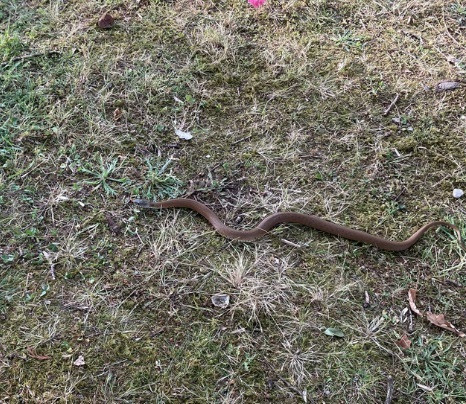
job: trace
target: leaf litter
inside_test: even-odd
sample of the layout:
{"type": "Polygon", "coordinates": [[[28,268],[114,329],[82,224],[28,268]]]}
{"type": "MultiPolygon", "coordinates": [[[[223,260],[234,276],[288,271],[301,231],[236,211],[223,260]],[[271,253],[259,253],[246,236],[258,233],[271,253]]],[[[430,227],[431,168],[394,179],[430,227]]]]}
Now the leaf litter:
{"type": "MultiPolygon", "coordinates": [[[[444,314],[435,314],[430,312],[426,312],[426,317],[428,321],[432,324],[436,326],[452,332],[459,336],[460,338],[464,338],[466,335],[465,333],[459,330],[450,322],[446,320],[444,314]]],[[[421,317],[424,317],[424,314],[418,310],[415,303],[416,295],[416,290],[411,288],[408,292],[408,299],[411,310],[415,313],[421,317]]]]}
{"type": "Polygon", "coordinates": [[[402,334],[404,335],[395,343],[399,346],[404,349],[408,349],[410,347],[411,343],[411,341],[406,334],[402,334]]]}

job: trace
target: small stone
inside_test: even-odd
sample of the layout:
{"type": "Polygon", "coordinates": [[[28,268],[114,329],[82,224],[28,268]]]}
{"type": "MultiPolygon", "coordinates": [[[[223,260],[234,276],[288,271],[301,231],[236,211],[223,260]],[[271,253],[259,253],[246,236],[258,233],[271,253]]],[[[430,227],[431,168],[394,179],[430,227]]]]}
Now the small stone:
{"type": "Polygon", "coordinates": [[[113,27],[114,23],[114,18],[108,13],[104,13],[100,18],[97,24],[99,28],[104,29],[109,29],[113,27]]]}
{"type": "Polygon", "coordinates": [[[177,129],[176,128],[175,133],[180,139],[189,140],[193,138],[192,134],[189,132],[185,132],[181,130],[177,129]]]}
{"type": "Polygon", "coordinates": [[[453,197],[455,198],[459,198],[463,196],[464,195],[464,191],[461,189],[454,189],[453,192],[453,197]]]}
{"type": "Polygon", "coordinates": [[[448,91],[456,89],[460,87],[460,83],[459,82],[451,81],[443,81],[439,83],[438,83],[436,87],[436,91],[439,92],[444,91],[448,91]]]}
{"type": "Polygon", "coordinates": [[[78,366],[83,366],[85,365],[85,361],[83,356],[81,354],[73,363],[74,365],[80,367],[78,366]]]}
{"type": "Polygon", "coordinates": [[[211,297],[212,304],[217,307],[224,308],[228,307],[229,304],[230,296],[226,294],[216,294],[211,297]]]}

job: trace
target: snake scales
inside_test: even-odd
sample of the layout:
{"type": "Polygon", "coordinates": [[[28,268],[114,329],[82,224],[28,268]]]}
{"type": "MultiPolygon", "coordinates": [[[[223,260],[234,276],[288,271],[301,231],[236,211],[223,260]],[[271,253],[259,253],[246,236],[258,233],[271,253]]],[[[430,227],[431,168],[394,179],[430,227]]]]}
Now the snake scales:
{"type": "Polygon", "coordinates": [[[287,223],[292,223],[304,225],[333,235],[360,242],[373,245],[380,249],[390,251],[402,251],[408,249],[414,244],[430,229],[442,226],[449,228],[456,234],[460,246],[466,251],[466,248],[461,239],[461,234],[458,227],[450,223],[442,221],[434,221],[426,224],[420,228],[412,235],[407,239],[403,241],[393,241],[358,230],[353,229],[327,221],[317,216],[307,214],[288,212],[275,213],[267,216],[254,228],[250,230],[240,230],[234,229],[225,225],[214,212],[205,205],[197,201],[184,198],[178,198],[159,202],[154,202],[142,199],[133,199],[132,202],[138,206],[144,208],[188,208],[202,215],[215,229],[218,233],[227,238],[235,240],[248,241],[259,239],[265,235],[274,227],[280,224],[287,223]]]}

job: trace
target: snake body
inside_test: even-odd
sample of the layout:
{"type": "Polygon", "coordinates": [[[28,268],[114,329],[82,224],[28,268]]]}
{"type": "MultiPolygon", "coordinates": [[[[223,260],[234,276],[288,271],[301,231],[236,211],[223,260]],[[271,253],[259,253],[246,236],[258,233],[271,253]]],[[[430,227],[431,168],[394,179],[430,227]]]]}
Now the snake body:
{"type": "Polygon", "coordinates": [[[306,214],[290,212],[281,212],[272,214],[267,216],[254,228],[250,230],[239,230],[226,226],[212,210],[202,203],[191,199],[179,198],[159,202],[154,202],[143,199],[134,199],[131,201],[138,206],[144,208],[153,208],[157,209],[170,208],[185,208],[193,210],[204,217],[214,228],[218,233],[225,237],[233,240],[250,241],[256,240],[267,234],[271,229],[280,224],[288,223],[301,224],[320,231],[351,240],[373,245],[380,249],[390,251],[402,251],[408,249],[414,244],[430,229],[442,226],[452,229],[456,233],[461,247],[466,250],[464,245],[461,240],[461,235],[458,227],[450,223],[442,221],[434,221],[426,224],[417,230],[414,234],[404,241],[393,241],[361,231],[327,221],[317,216],[306,214]]]}

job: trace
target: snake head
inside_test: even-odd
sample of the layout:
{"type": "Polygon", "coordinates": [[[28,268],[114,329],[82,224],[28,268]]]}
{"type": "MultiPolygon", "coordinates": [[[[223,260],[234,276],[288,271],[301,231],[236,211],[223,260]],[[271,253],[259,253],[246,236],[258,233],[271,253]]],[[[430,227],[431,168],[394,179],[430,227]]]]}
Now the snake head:
{"type": "Polygon", "coordinates": [[[144,208],[148,208],[151,207],[151,202],[147,200],[143,199],[140,199],[136,198],[131,200],[132,202],[140,207],[144,208]]]}

